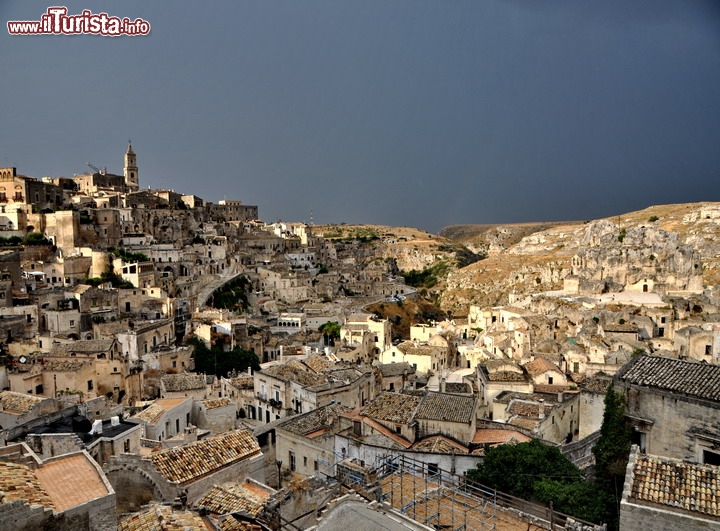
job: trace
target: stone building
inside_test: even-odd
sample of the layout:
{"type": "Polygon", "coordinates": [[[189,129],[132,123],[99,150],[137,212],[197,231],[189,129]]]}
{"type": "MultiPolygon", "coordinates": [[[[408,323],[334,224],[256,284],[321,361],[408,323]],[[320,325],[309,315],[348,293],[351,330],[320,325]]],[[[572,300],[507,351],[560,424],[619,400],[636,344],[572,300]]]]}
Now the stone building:
{"type": "Polygon", "coordinates": [[[192,398],[168,398],[155,400],[150,406],[130,418],[131,421],[139,423],[143,426],[143,438],[154,441],[162,441],[184,433],[185,429],[191,426],[191,418],[193,402],[192,398]]]}
{"type": "Polygon", "coordinates": [[[720,491],[717,486],[720,481],[720,469],[716,466],[705,465],[640,453],[637,446],[633,446],[627,468],[626,477],[620,504],[620,528],[624,531],[643,531],[650,529],[659,531],[692,530],[720,530],[720,491]]]}
{"type": "Polygon", "coordinates": [[[113,457],[104,467],[108,479],[117,493],[118,512],[135,511],[151,501],[171,502],[182,497],[190,504],[194,504],[202,495],[215,485],[231,481],[242,481],[248,477],[264,483],[263,455],[257,442],[250,432],[243,430],[236,430],[187,444],[154,452],[145,457],[128,454],[113,457]]]}
{"type": "Polygon", "coordinates": [[[340,428],[338,416],[351,410],[347,407],[339,404],[331,404],[300,415],[292,416],[276,425],[276,458],[282,462],[282,466],[292,472],[306,477],[319,475],[334,476],[335,472],[334,435],[340,428]]]}
{"type": "Polygon", "coordinates": [[[3,494],[0,504],[0,528],[22,531],[33,531],[39,529],[56,529],[60,531],[86,530],[91,531],[111,531],[116,529],[117,517],[115,510],[115,492],[99,465],[84,450],[42,460],[23,443],[7,446],[0,451],[0,478],[3,494]]]}
{"type": "Polygon", "coordinates": [[[717,426],[717,420],[720,413],[720,366],[703,363],[639,354],[615,375],[615,388],[626,396],[626,416],[634,428],[634,442],[639,445],[640,450],[649,454],[707,464],[720,465],[720,431],[717,426]]]}

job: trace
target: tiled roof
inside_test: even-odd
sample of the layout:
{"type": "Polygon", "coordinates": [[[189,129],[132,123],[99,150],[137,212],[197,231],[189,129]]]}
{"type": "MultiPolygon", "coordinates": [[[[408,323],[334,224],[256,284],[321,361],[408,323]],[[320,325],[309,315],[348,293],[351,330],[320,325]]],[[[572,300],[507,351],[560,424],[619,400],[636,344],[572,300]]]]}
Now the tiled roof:
{"type": "Polygon", "coordinates": [[[321,384],[325,381],[324,377],[320,375],[311,373],[306,370],[300,370],[287,364],[282,365],[277,365],[269,367],[258,373],[261,377],[264,375],[275,378],[282,381],[291,382],[296,382],[305,387],[309,387],[321,384]]]}
{"type": "Polygon", "coordinates": [[[29,411],[38,404],[48,399],[26,394],[10,391],[2,391],[0,394],[0,406],[3,412],[17,414],[21,414],[29,411]]]}
{"type": "Polygon", "coordinates": [[[612,377],[608,375],[604,375],[599,373],[591,377],[586,379],[582,382],[581,387],[584,390],[596,393],[600,393],[605,394],[608,388],[612,382],[612,377]]]}
{"type": "Polygon", "coordinates": [[[88,361],[72,360],[74,361],[57,360],[51,359],[53,360],[47,360],[44,365],[44,370],[52,372],[79,372],[84,367],[92,362],[88,361]]]}
{"type": "Polygon", "coordinates": [[[419,344],[416,346],[413,341],[406,341],[397,345],[397,349],[401,351],[404,355],[431,356],[443,352],[444,348],[423,344],[419,344]]]}
{"type": "Polygon", "coordinates": [[[564,385],[536,384],[533,386],[535,393],[556,394],[562,392],[569,392],[569,385],[564,385]]]}
{"type": "Polygon", "coordinates": [[[622,325],[618,324],[608,324],[603,326],[603,330],[606,332],[621,333],[638,333],[638,327],[633,324],[626,324],[622,325]]]}
{"type": "Polygon", "coordinates": [[[448,393],[472,393],[471,387],[468,383],[464,382],[447,382],[445,385],[445,391],[448,393]]]}
{"type": "Polygon", "coordinates": [[[485,428],[483,429],[478,429],[475,434],[472,443],[477,444],[495,444],[506,443],[512,441],[523,442],[527,442],[531,440],[531,438],[517,431],[513,430],[501,429],[485,428]]]}
{"type": "Polygon", "coordinates": [[[61,343],[54,345],[51,351],[52,355],[69,355],[73,353],[94,354],[110,351],[116,340],[110,339],[98,339],[96,340],[79,340],[67,343],[61,343]]]}
{"type": "Polygon", "coordinates": [[[365,436],[364,439],[365,443],[372,446],[380,446],[397,449],[404,448],[410,448],[412,443],[400,435],[392,431],[382,424],[370,418],[366,417],[363,419],[363,423],[375,430],[376,434],[365,436]]]}
{"type": "Polygon", "coordinates": [[[168,374],[161,377],[161,380],[165,387],[165,390],[169,392],[174,392],[191,390],[202,389],[206,387],[206,379],[205,375],[199,374],[190,374],[184,373],[182,374],[168,374]]]}
{"type": "Polygon", "coordinates": [[[422,399],[419,397],[402,394],[384,392],[378,396],[367,406],[362,411],[363,415],[379,420],[387,421],[401,424],[405,424],[409,422],[422,399]]]}
{"type": "Polygon", "coordinates": [[[447,394],[443,393],[429,392],[422,400],[415,416],[417,420],[431,420],[464,423],[471,424],[476,412],[476,397],[447,394]]]}
{"type": "Polygon", "coordinates": [[[185,401],[190,399],[184,398],[168,398],[166,399],[158,399],[145,409],[132,417],[141,420],[145,421],[152,425],[156,423],[161,419],[163,414],[185,401]]]}
{"type": "Polygon", "coordinates": [[[530,375],[535,376],[542,374],[549,371],[560,372],[560,369],[555,365],[546,359],[542,357],[538,357],[532,361],[524,365],[524,367],[530,375]]]}
{"type": "Polygon", "coordinates": [[[233,512],[242,512],[254,517],[261,511],[271,494],[270,490],[263,490],[256,488],[250,488],[245,484],[230,483],[220,486],[215,486],[202,497],[196,504],[197,507],[206,507],[210,512],[221,515],[233,512]]]}
{"type": "Polygon", "coordinates": [[[52,500],[56,510],[63,511],[109,494],[108,490],[100,473],[92,462],[88,454],[84,453],[78,453],[65,456],[52,460],[35,470],[35,474],[39,482],[52,500]]]}
{"type": "Polygon", "coordinates": [[[324,356],[316,355],[312,355],[305,360],[305,365],[311,369],[316,372],[321,372],[334,366],[334,363],[328,359],[324,356]]]}
{"type": "Polygon", "coordinates": [[[339,404],[335,404],[319,408],[304,414],[296,416],[292,416],[285,422],[280,427],[295,434],[303,436],[315,432],[328,426],[335,422],[339,414],[350,411],[350,408],[339,404]]]}
{"type": "Polygon", "coordinates": [[[223,398],[203,400],[202,402],[208,410],[214,409],[227,406],[232,403],[229,398],[225,397],[223,398]]]}
{"type": "Polygon", "coordinates": [[[407,375],[411,375],[415,373],[415,369],[407,362],[399,362],[401,363],[378,364],[377,367],[383,377],[402,376],[405,372],[407,375]]]}
{"type": "Polygon", "coordinates": [[[230,382],[232,386],[238,389],[254,389],[254,378],[250,375],[245,375],[247,376],[242,376],[230,379],[230,382]]]}
{"type": "Polygon", "coordinates": [[[488,380],[495,382],[519,382],[528,381],[524,374],[512,371],[496,371],[488,374],[488,380]]]}
{"type": "MultiPolygon", "coordinates": [[[[537,419],[539,416],[540,404],[537,402],[528,402],[517,400],[513,400],[507,408],[508,413],[524,417],[528,417],[537,419]]],[[[543,403],[544,412],[546,416],[554,406],[554,404],[543,403]]]]}
{"type": "Polygon", "coordinates": [[[259,453],[260,448],[256,440],[249,431],[241,430],[236,430],[188,444],[167,449],[150,455],[146,459],[150,460],[161,474],[173,482],[184,483],[259,453]]]}
{"type": "Polygon", "coordinates": [[[300,361],[295,359],[292,359],[288,361],[287,360],[286,365],[291,368],[302,371],[308,371],[309,367],[304,364],[304,363],[300,361]]]}
{"type": "Polygon", "coordinates": [[[130,515],[120,521],[117,528],[118,531],[186,531],[190,529],[195,530],[209,530],[211,529],[199,515],[190,511],[182,511],[176,510],[171,507],[162,505],[155,505],[130,515]]]}
{"type": "Polygon", "coordinates": [[[509,424],[528,430],[533,430],[537,428],[541,421],[537,420],[528,418],[520,417],[513,419],[509,421],[509,424]]]}
{"type": "Polygon", "coordinates": [[[416,443],[411,447],[413,450],[434,452],[439,453],[445,453],[449,454],[455,452],[469,453],[469,449],[461,444],[441,435],[437,435],[426,438],[416,443]]]}
{"type": "Polygon", "coordinates": [[[54,503],[33,472],[29,467],[24,465],[10,462],[0,462],[0,492],[3,496],[0,503],[7,503],[16,500],[24,500],[31,505],[39,505],[48,508],[56,509],[54,503]]]}
{"type": "Polygon", "coordinates": [[[527,381],[526,371],[514,362],[509,360],[487,360],[479,366],[489,381],[507,382],[516,381],[527,381]]]}
{"type": "Polygon", "coordinates": [[[716,401],[720,400],[720,366],[711,364],[645,355],[638,355],[635,359],[622,368],[616,376],[619,380],[635,385],[653,387],[690,396],[716,401]]]}
{"type": "Polygon", "coordinates": [[[629,497],[645,501],[701,513],[715,518],[720,517],[720,467],[685,462],[677,460],[646,455],[637,455],[632,471],[632,482],[629,497]]]}
{"type": "Polygon", "coordinates": [[[221,531],[264,531],[266,528],[254,523],[246,521],[238,520],[234,514],[228,514],[219,521],[219,527],[221,531]]]}

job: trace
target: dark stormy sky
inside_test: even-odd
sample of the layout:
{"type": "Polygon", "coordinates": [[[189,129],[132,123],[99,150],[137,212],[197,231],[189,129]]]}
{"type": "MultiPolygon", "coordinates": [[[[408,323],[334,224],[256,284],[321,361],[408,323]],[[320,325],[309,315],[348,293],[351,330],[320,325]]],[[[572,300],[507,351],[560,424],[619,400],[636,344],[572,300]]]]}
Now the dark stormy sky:
{"type": "Polygon", "coordinates": [[[434,232],[449,224],[585,219],[608,216],[661,203],[720,200],[720,6],[717,1],[675,0],[261,0],[171,1],[151,0],[39,2],[35,0],[0,0],[0,166],[16,166],[20,173],[38,178],[87,172],[87,161],[120,174],[128,137],[133,139],[143,187],[170,188],[214,201],[227,197],[258,205],[263,220],[316,221],[416,226],[434,232]],[[9,20],[38,20],[49,6],[60,4],[74,14],[86,9],[150,22],[150,36],[109,38],[97,36],[9,36],[5,23],[9,20]]]}

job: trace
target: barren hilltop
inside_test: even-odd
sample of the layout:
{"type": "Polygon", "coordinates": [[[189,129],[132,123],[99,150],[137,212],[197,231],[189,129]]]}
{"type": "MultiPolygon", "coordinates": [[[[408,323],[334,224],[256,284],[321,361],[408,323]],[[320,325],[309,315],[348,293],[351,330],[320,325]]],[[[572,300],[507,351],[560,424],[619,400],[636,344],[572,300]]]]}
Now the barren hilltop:
{"type": "Polygon", "coordinates": [[[519,298],[528,294],[562,289],[565,278],[581,269],[586,282],[604,282],[600,289],[618,292],[641,277],[649,277],[657,284],[665,284],[677,290],[700,274],[705,287],[720,283],[720,203],[702,203],[659,205],[637,211],[592,221],[554,222],[484,225],[456,225],[445,228],[436,236],[415,228],[362,225],[331,225],[316,228],[316,233],[339,240],[359,238],[365,243],[357,250],[366,262],[374,259],[393,260],[400,272],[428,270],[442,262],[440,278],[424,292],[444,310],[462,316],[471,304],[490,306],[508,303],[510,293],[519,298]]]}

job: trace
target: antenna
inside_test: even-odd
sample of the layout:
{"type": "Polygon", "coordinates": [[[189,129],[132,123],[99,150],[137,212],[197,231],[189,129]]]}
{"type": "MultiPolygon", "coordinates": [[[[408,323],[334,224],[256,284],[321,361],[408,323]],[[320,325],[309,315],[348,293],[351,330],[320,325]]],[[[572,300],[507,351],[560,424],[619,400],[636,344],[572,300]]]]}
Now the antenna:
{"type": "Polygon", "coordinates": [[[310,215],[310,225],[312,226],[314,225],[314,221],[313,210],[311,210],[310,215]]]}

